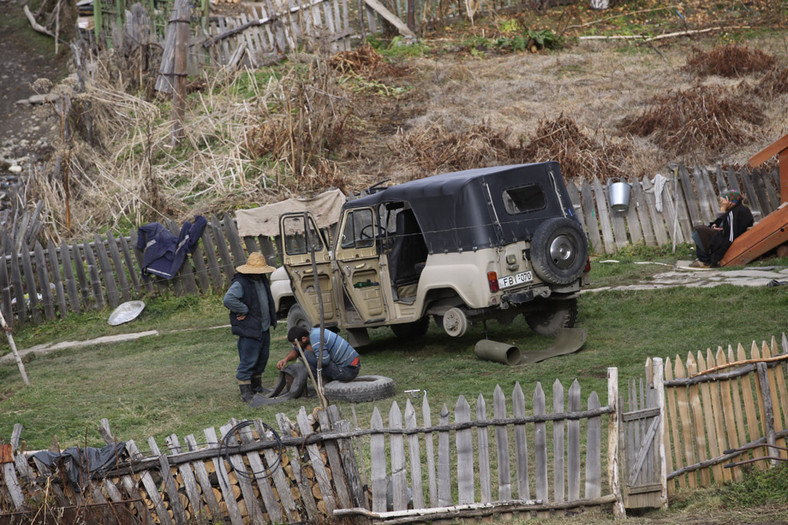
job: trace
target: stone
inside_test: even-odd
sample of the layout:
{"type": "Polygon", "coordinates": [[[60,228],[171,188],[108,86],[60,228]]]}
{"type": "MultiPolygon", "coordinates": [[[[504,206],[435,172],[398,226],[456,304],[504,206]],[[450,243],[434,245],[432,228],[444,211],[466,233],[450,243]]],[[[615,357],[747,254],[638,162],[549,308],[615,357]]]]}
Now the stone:
{"type": "Polygon", "coordinates": [[[21,166],[15,164],[9,167],[8,170],[9,171],[17,174],[22,172],[22,170],[21,166]]]}

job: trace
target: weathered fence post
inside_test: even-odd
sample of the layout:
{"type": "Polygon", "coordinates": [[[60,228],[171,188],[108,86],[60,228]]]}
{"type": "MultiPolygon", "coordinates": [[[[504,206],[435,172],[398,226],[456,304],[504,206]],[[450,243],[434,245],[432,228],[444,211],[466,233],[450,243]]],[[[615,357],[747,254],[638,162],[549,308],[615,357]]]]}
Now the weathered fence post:
{"type": "Polygon", "coordinates": [[[619,408],[618,377],[618,370],[614,367],[607,368],[608,390],[608,394],[607,405],[615,410],[608,417],[608,476],[610,489],[616,499],[614,506],[614,516],[617,518],[626,518],[626,513],[624,508],[619,476],[619,422],[621,415],[619,408]]]}
{"type": "Polygon", "coordinates": [[[659,454],[660,481],[662,488],[660,499],[662,504],[661,508],[666,509],[668,505],[667,484],[667,473],[665,443],[665,420],[666,416],[665,403],[664,376],[664,367],[662,358],[654,358],[646,362],[646,376],[649,382],[649,386],[654,389],[655,393],[657,407],[659,410],[659,417],[656,435],[659,440],[658,454],[659,454]]]}

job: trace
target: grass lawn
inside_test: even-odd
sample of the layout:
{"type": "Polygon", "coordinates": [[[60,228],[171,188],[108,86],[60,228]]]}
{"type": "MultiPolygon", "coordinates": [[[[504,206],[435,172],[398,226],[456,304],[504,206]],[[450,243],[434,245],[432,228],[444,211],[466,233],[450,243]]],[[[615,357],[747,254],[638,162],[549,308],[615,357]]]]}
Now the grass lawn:
{"type": "MultiPolygon", "coordinates": [[[[106,323],[108,311],[69,316],[65,321],[17,328],[13,334],[19,350],[47,342],[89,339],[108,334],[159,330],[159,335],[126,342],[60,350],[25,362],[32,386],[26,388],[14,364],[0,366],[0,439],[8,439],[15,423],[22,424],[27,450],[47,448],[56,434],[61,447],[80,445],[98,446],[103,444],[97,431],[101,418],[107,418],[119,439],[135,439],[144,451],[146,438],[153,435],[160,444],[168,434],[201,436],[203,428],[225,424],[230,418],[260,418],[271,425],[279,411],[293,418],[302,405],[311,410],[318,403],[316,399],[300,399],[269,407],[250,409],[240,402],[234,376],[237,354],[220,296],[150,298],[141,317],[130,323],[113,328],[106,323]]],[[[402,342],[387,329],[372,330],[372,344],[362,350],[362,373],[390,376],[397,384],[397,402],[404,408],[408,389],[427,390],[435,422],[443,403],[452,408],[461,394],[473,405],[480,392],[490,402],[496,384],[509,396],[518,381],[530,405],[535,384],[540,381],[549,398],[556,378],[567,388],[577,378],[583,390],[583,400],[594,389],[606,403],[606,368],[618,367],[622,390],[627,380],[641,377],[646,357],[686,357],[687,352],[768,339],[788,330],[788,287],[752,288],[726,285],[708,289],[675,288],[652,291],[612,291],[581,295],[578,324],[588,330],[588,340],[580,352],[531,365],[509,366],[477,359],[472,347],[483,335],[482,325],[473,325],[461,339],[451,339],[433,324],[424,339],[402,342]]],[[[592,286],[642,281],[666,267],[637,265],[622,257],[620,265],[593,265],[592,286]]],[[[523,353],[549,346],[551,339],[534,335],[520,318],[508,327],[489,322],[489,338],[517,345],[523,353]]],[[[288,351],[283,323],[273,332],[271,359],[262,380],[269,386],[278,377],[273,363],[288,351]]],[[[366,427],[375,404],[385,416],[393,400],[355,405],[359,426],[366,427]]],[[[346,417],[351,417],[350,405],[341,406],[346,417]]],[[[11,351],[4,343],[1,353],[11,351]]]]}

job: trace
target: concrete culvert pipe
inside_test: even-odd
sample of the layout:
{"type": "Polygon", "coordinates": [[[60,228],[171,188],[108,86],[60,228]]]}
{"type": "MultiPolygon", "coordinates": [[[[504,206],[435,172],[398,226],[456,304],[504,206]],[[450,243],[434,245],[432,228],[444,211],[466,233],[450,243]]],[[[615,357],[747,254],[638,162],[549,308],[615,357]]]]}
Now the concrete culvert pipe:
{"type": "Polygon", "coordinates": [[[475,346],[475,353],[478,358],[510,365],[516,365],[520,363],[522,359],[521,351],[516,347],[506,343],[498,342],[486,339],[477,342],[475,346]]]}

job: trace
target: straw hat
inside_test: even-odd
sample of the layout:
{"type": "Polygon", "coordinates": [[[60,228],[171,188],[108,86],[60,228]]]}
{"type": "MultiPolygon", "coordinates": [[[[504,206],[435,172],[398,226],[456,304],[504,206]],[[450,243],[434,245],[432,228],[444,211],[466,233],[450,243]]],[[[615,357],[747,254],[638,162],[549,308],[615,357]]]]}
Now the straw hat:
{"type": "Polygon", "coordinates": [[[236,267],[236,271],[243,274],[263,274],[275,272],[275,268],[268,265],[260,252],[252,252],[248,258],[246,264],[236,267]]]}

